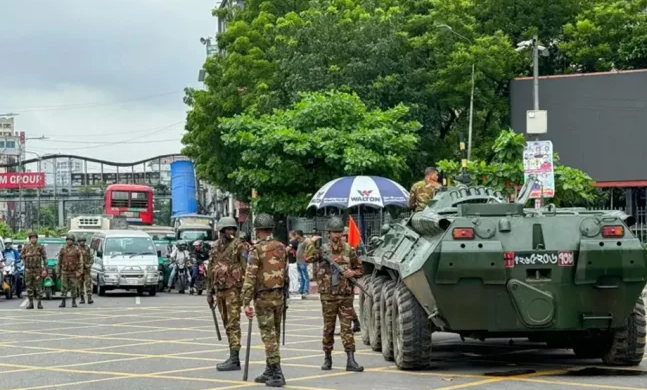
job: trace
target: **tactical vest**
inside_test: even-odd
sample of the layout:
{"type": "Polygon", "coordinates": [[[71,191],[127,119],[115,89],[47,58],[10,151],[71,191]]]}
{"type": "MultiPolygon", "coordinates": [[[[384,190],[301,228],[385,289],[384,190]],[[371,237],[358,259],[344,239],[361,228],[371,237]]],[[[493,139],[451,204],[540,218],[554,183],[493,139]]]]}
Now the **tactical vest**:
{"type": "Polygon", "coordinates": [[[79,264],[79,252],[73,248],[63,248],[64,252],[62,258],[63,256],[61,267],[62,272],[69,273],[74,273],[80,271],[79,264]]]}
{"type": "Polygon", "coordinates": [[[40,245],[36,245],[30,244],[23,248],[24,253],[23,260],[26,269],[30,270],[34,269],[38,269],[42,268],[43,258],[40,245]]]}

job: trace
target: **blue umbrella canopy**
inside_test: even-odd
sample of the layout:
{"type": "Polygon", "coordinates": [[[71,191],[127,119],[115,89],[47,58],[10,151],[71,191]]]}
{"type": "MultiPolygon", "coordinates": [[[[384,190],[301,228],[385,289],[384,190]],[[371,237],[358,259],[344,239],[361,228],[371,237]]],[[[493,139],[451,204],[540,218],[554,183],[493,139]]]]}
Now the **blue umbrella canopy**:
{"type": "Polygon", "coordinates": [[[315,207],[318,209],[324,207],[331,207],[348,208],[360,205],[365,205],[378,208],[382,208],[386,206],[393,205],[404,207],[408,205],[409,192],[396,182],[392,180],[376,176],[348,176],[332,180],[319,189],[311,199],[308,208],[315,207]]]}

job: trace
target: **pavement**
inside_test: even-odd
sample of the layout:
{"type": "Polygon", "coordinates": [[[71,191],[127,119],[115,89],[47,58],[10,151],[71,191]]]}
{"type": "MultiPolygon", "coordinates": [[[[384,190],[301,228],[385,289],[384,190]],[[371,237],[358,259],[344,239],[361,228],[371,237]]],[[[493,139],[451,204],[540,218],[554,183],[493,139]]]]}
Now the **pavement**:
{"type": "MultiPolygon", "coordinates": [[[[242,381],[243,371],[217,372],[214,365],[228,357],[225,332],[222,342],[217,340],[211,315],[204,296],[159,293],[154,297],[115,292],[103,297],[94,297],[96,303],[72,308],[58,309],[59,300],[44,301],[45,310],[25,310],[26,300],[0,298],[0,319],[4,336],[0,345],[0,389],[23,390],[52,389],[205,390],[251,389],[260,387],[252,381],[265,367],[264,349],[254,322],[248,383],[242,381]]],[[[289,389],[318,390],[392,390],[509,389],[513,390],[616,389],[647,389],[647,362],[635,368],[609,369],[596,360],[577,360],[570,350],[551,350],[540,344],[517,340],[481,341],[467,340],[463,342],[454,335],[442,333],[434,334],[434,360],[432,369],[424,371],[401,371],[362,343],[358,333],[356,360],[366,368],[362,374],[345,372],[345,357],[337,335],[332,371],[322,371],[321,333],[322,323],[319,301],[292,299],[289,307],[285,347],[281,345],[282,365],[289,389]]],[[[248,321],[242,316],[243,344],[246,339],[248,321]]],[[[247,350],[242,347],[241,359],[247,350]]]]}

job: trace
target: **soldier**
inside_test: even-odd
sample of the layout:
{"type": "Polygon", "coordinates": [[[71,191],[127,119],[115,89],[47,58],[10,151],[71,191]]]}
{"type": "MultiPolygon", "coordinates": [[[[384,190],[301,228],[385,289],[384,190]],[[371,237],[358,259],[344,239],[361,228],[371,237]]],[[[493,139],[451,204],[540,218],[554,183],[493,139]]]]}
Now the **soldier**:
{"type": "Polygon", "coordinates": [[[83,270],[83,274],[82,278],[79,282],[79,287],[80,303],[85,305],[84,291],[88,298],[88,304],[93,304],[92,295],[92,289],[91,268],[93,261],[90,249],[86,244],[86,238],[82,236],[78,239],[79,249],[83,254],[84,261],[83,270]]]}
{"type": "Polygon", "coordinates": [[[72,307],[77,307],[76,298],[79,287],[79,282],[83,274],[84,264],[84,253],[74,243],[75,238],[73,234],[66,235],[66,245],[59,252],[57,266],[57,273],[61,278],[61,291],[62,301],[58,308],[66,307],[67,292],[70,291],[72,298],[72,307]]]}
{"type": "Polygon", "coordinates": [[[347,278],[359,278],[364,274],[356,252],[350,245],[343,243],[341,237],[344,230],[344,224],[342,219],[338,217],[332,217],[326,224],[330,243],[323,245],[321,249],[316,248],[316,240],[311,242],[306,250],[306,263],[318,262],[315,277],[320,295],[324,323],[323,336],[323,349],[325,356],[322,370],[329,370],[333,367],[331,354],[334,343],[334,334],[337,316],[340,320],[341,337],[344,348],[347,354],[347,362],[346,371],[361,372],[365,369],[354,360],[355,346],[354,337],[351,327],[354,309],[353,308],[354,288],[347,278]],[[338,274],[325,259],[329,259],[335,262],[343,269],[343,276],[338,274]]]}
{"type": "Polygon", "coordinates": [[[46,268],[47,264],[47,257],[46,252],[43,246],[37,243],[38,239],[38,234],[34,232],[30,232],[28,236],[30,242],[23,247],[20,257],[23,259],[25,267],[25,279],[28,292],[29,306],[28,304],[27,309],[34,309],[33,299],[36,297],[38,301],[37,305],[38,309],[43,309],[41,302],[41,278],[44,278],[47,274],[46,268]]]}
{"type": "Polygon", "coordinates": [[[224,217],[216,224],[221,236],[215,243],[209,254],[209,263],[207,273],[207,298],[209,305],[213,307],[213,295],[216,295],[217,305],[225,328],[229,343],[230,355],[226,361],[217,365],[217,371],[227,371],[240,370],[239,352],[241,347],[241,336],[240,319],[242,303],[241,294],[245,273],[248,261],[244,254],[245,247],[242,241],[234,236],[238,227],[233,217],[224,217]]]}
{"type": "Polygon", "coordinates": [[[282,387],[286,384],[280,365],[280,353],[279,348],[280,328],[286,290],[289,286],[288,279],[287,251],[285,246],[280,242],[272,238],[272,232],[274,228],[274,221],[271,215],[261,213],[254,219],[254,226],[258,240],[257,244],[250,254],[250,263],[247,269],[242,294],[242,299],[246,316],[251,320],[255,310],[262,340],[265,345],[266,361],[265,372],[255,379],[255,383],[264,383],[270,387],[282,387]],[[254,298],[254,308],[250,307],[250,302],[254,298]]]}
{"type": "Polygon", "coordinates": [[[425,175],[424,180],[418,182],[413,185],[410,191],[410,195],[408,204],[410,208],[414,210],[415,212],[422,211],[433,198],[438,190],[441,186],[438,182],[438,173],[435,167],[430,167],[425,170],[425,175]]]}

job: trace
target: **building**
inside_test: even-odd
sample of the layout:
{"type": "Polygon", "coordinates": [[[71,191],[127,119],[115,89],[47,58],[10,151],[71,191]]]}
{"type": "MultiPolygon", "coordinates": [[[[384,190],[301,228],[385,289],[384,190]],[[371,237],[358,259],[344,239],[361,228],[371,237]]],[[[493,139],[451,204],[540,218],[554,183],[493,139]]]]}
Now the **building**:
{"type": "Polygon", "coordinates": [[[59,160],[43,160],[41,163],[41,168],[44,173],[45,171],[45,182],[46,186],[67,187],[71,185],[71,173],[83,173],[83,165],[82,161],[73,159],[61,159],[59,160]]]}
{"type": "MultiPolygon", "coordinates": [[[[555,153],[559,154],[560,162],[588,173],[596,182],[597,187],[613,188],[612,193],[621,194],[620,198],[629,213],[647,208],[647,177],[645,147],[647,139],[647,69],[641,70],[539,77],[539,109],[547,110],[548,124],[548,133],[538,138],[552,141],[555,153]]],[[[533,78],[518,78],[511,82],[511,127],[516,131],[525,133],[527,110],[533,110],[533,78]]]]}

